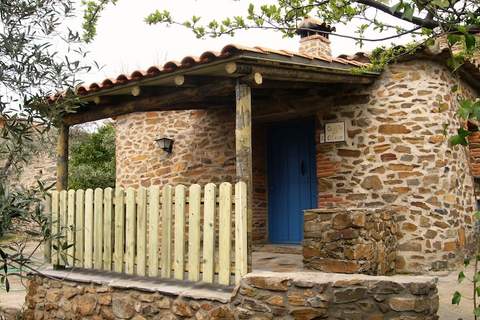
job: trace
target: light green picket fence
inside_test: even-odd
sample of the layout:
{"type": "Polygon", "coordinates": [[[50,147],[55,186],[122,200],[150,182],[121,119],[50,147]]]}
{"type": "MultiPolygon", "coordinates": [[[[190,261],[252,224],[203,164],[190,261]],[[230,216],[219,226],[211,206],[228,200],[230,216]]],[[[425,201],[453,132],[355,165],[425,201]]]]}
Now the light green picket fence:
{"type": "Polygon", "coordinates": [[[53,191],[47,201],[46,210],[52,214],[52,233],[62,235],[52,241],[51,247],[46,250],[47,258],[53,265],[112,271],[133,275],[168,278],[182,280],[199,281],[229,285],[240,280],[247,272],[247,191],[245,182],[238,182],[234,187],[229,183],[224,182],[217,186],[211,183],[202,187],[196,184],[190,186],[178,185],[174,187],[167,185],[161,189],[157,186],[146,188],[116,188],[59,191],[53,191]]]}

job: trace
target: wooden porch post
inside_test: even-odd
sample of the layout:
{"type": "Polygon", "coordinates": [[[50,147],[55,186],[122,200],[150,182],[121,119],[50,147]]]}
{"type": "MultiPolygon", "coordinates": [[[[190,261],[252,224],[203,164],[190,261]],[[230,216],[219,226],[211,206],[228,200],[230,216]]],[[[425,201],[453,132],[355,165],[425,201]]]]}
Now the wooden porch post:
{"type": "Polygon", "coordinates": [[[236,155],[236,172],[237,180],[244,181],[247,185],[247,236],[248,272],[251,272],[252,268],[252,186],[252,144],[251,97],[251,89],[249,85],[237,82],[236,87],[236,124],[235,133],[236,155]]]}
{"type": "Polygon", "coordinates": [[[69,126],[62,123],[58,129],[58,135],[56,155],[57,157],[57,166],[56,174],[57,172],[56,183],[56,187],[57,191],[66,190],[68,187],[68,154],[69,132],[69,126]]]}

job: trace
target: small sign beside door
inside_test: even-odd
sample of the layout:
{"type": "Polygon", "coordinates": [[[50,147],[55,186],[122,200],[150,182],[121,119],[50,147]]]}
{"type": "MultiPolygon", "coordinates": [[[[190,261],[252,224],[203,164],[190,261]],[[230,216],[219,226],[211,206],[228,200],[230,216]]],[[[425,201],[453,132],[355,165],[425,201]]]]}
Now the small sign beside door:
{"type": "Polygon", "coordinates": [[[336,122],[329,122],[324,124],[323,129],[320,134],[320,143],[343,142],[345,141],[345,122],[343,121],[340,121],[336,122]]]}

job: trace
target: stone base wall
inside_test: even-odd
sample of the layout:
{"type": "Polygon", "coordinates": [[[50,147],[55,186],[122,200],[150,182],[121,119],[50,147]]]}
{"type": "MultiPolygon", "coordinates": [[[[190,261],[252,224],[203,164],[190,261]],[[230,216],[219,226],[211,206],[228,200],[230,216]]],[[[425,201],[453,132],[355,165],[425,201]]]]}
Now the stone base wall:
{"type": "Polygon", "coordinates": [[[360,273],[374,275],[395,274],[395,265],[397,245],[396,232],[396,225],[393,219],[396,212],[392,209],[383,208],[371,209],[366,208],[362,209],[335,208],[337,209],[318,209],[305,211],[304,218],[304,231],[303,254],[305,267],[325,272],[354,273],[360,273]]]}
{"type": "Polygon", "coordinates": [[[248,275],[242,280],[239,290],[232,303],[240,316],[239,319],[384,319],[434,320],[439,318],[436,315],[439,303],[435,281],[422,278],[420,281],[412,277],[378,277],[355,275],[313,273],[293,274],[266,273],[258,275],[252,274],[248,275]]]}
{"type": "Polygon", "coordinates": [[[234,319],[224,316],[232,313],[228,304],[206,299],[193,299],[180,297],[175,295],[131,289],[113,287],[88,283],[54,280],[38,276],[35,276],[29,283],[26,299],[26,311],[24,315],[26,320],[75,319],[109,320],[118,319],[132,319],[136,320],[153,319],[163,320],[182,319],[234,319]]]}
{"type": "Polygon", "coordinates": [[[204,290],[205,298],[187,298],[159,292],[148,292],[128,287],[128,281],[122,280],[126,288],[101,284],[54,280],[37,275],[30,281],[26,301],[25,319],[45,320],[54,319],[130,319],[134,320],[153,319],[171,320],[176,319],[299,319],[386,319],[435,320],[438,307],[438,296],[435,282],[432,278],[399,276],[389,277],[380,277],[318,273],[301,273],[287,274],[267,272],[247,275],[233,292],[231,301],[220,301],[211,298],[213,291],[204,290]]]}

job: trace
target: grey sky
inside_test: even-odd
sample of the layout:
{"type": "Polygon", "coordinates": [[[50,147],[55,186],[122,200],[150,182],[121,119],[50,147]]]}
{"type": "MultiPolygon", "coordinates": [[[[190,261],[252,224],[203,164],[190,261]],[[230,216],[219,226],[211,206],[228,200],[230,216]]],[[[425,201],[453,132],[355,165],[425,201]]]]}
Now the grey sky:
{"type": "MultiPolygon", "coordinates": [[[[226,36],[216,39],[196,39],[192,32],[177,26],[168,28],[163,25],[148,26],[143,19],[155,9],[169,9],[174,17],[180,19],[188,18],[194,15],[201,16],[206,20],[210,18],[220,19],[227,16],[245,13],[250,0],[233,1],[229,0],[169,0],[158,1],[148,0],[119,0],[116,6],[110,5],[103,13],[98,25],[98,36],[88,47],[92,58],[105,67],[100,71],[94,71],[82,77],[86,82],[99,81],[106,77],[113,77],[124,72],[128,73],[136,69],[146,69],[153,64],[161,64],[169,60],[178,60],[187,55],[199,56],[205,50],[214,50],[218,51],[225,45],[232,43],[253,46],[259,45],[276,49],[286,49],[296,51],[298,47],[298,38],[283,38],[280,32],[254,30],[237,32],[234,38],[226,36]]],[[[359,51],[369,51],[380,43],[369,43],[363,48],[355,47],[355,41],[337,37],[331,37],[333,54],[352,53],[359,51]]],[[[357,23],[353,22],[350,26],[337,25],[337,32],[352,35],[357,23]]],[[[258,0],[253,2],[257,5],[275,2],[273,1],[258,0]]]]}

